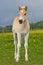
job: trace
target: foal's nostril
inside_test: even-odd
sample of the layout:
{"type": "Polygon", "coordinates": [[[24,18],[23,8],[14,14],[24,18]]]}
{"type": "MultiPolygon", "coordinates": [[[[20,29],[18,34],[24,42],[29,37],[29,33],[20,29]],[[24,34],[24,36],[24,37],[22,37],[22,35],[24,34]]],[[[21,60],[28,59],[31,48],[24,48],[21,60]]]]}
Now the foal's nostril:
{"type": "Polygon", "coordinates": [[[22,24],[23,20],[19,20],[19,23],[22,24]]]}
{"type": "Polygon", "coordinates": [[[26,14],[27,13],[23,14],[26,15],[26,14]]]}

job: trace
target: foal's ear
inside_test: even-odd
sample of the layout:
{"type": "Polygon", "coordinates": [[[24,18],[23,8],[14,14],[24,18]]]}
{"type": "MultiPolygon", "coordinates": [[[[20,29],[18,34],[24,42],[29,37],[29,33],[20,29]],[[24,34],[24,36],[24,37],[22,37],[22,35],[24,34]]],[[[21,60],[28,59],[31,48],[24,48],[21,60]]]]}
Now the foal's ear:
{"type": "Polygon", "coordinates": [[[27,6],[25,6],[25,10],[27,11],[27,6]]]}
{"type": "Polygon", "coordinates": [[[21,8],[22,7],[18,6],[18,9],[21,10],[21,8]]]}

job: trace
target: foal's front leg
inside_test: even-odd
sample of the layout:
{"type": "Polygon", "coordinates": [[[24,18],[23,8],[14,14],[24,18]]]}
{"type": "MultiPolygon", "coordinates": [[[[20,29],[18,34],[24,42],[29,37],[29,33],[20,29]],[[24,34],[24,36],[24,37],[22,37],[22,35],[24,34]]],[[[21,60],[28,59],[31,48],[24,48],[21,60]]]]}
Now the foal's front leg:
{"type": "Polygon", "coordinates": [[[28,34],[26,34],[25,37],[25,45],[24,43],[25,51],[25,61],[28,61],[28,50],[27,52],[28,46],[28,34]]]}
{"type": "Polygon", "coordinates": [[[21,34],[19,33],[17,33],[18,42],[17,47],[17,56],[16,60],[18,63],[20,55],[20,51],[21,43],[20,44],[21,40],[21,34]]]}
{"type": "Polygon", "coordinates": [[[17,50],[16,52],[17,48],[16,49],[17,41],[17,34],[15,33],[13,34],[14,38],[14,42],[15,50],[14,55],[16,60],[17,50]]]}

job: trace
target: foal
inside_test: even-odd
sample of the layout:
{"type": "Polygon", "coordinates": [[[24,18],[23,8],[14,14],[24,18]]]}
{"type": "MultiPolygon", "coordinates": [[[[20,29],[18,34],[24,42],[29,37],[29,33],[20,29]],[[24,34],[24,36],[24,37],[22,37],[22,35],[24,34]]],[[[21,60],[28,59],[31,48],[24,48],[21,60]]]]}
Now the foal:
{"type": "Polygon", "coordinates": [[[22,33],[24,35],[25,45],[24,43],[25,51],[25,61],[28,61],[28,55],[27,51],[28,47],[28,39],[30,26],[28,21],[26,17],[27,10],[27,6],[24,6],[20,7],[19,5],[19,16],[18,16],[14,19],[12,28],[14,39],[15,51],[15,55],[14,53],[16,61],[18,62],[19,61],[20,53],[19,55],[20,51],[21,43],[21,39],[22,33]],[[17,43],[16,36],[18,40],[18,41],[17,43]]]}

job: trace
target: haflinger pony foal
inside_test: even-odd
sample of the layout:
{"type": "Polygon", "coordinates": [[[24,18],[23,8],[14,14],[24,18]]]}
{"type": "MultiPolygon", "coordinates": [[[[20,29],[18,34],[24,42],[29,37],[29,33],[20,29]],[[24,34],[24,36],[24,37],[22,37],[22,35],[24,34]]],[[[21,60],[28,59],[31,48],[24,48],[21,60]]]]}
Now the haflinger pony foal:
{"type": "Polygon", "coordinates": [[[24,43],[25,51],[25,61],[28,61],[28,51],[27,53],[28,45],[28,39],[30,26],[26,16],[27,10],[27,6],[24,6],[20,7],[19,5],[19,16],[18,16],[14,19],[12,28],[14,40],[15,49],[15,53],[14,53],[16,61],[18,62],[19,61],[20,53],[21,41],[21,36],[23,35],[24,36],[25,44],[24,43]],[[16,39],[17,36],[17,40],[16,39]],[[18,42],[16,41],[18,40],[18,42]]]}

